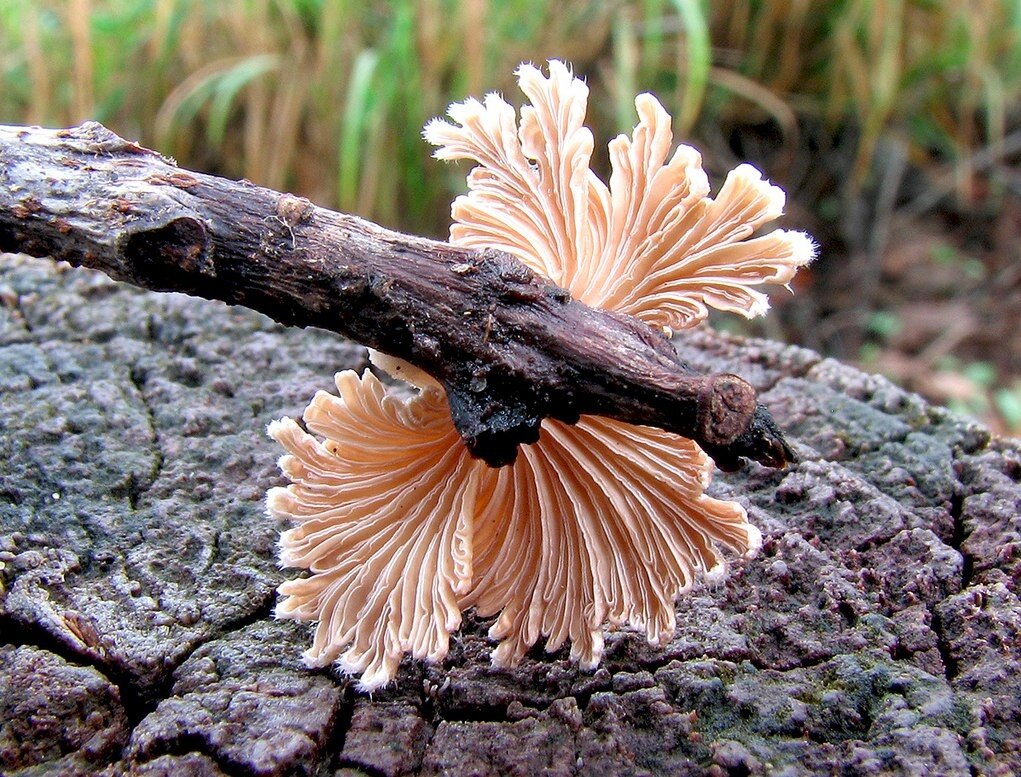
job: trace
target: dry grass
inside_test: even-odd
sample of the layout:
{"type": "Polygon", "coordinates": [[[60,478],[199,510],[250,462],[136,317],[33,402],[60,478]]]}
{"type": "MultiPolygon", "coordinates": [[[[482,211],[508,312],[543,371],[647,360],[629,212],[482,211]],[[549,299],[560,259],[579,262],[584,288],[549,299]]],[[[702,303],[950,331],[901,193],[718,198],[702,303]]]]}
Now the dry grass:
{"type": "Polygon", "coordinates": [[[430,161],[418,134],[423,123],[463,94],[508,88],[514,64],[556,56],[572,60],[591,80],[601,135],[630,128],[633,118],[630,99],[637,90],[652,89],[670,104],[682,133],[697,133],[699,124],[737,115],[770,118],[791,138],[798,113],[819,115],[836,124],[852,119],[859,124],[856,175],[865,177],[880,134],[894,130],[907,138],[917,160],[935,155],[954,162],[961,192],[970,185],[969,160],[976,150],[1000,143],[1021,83],[1018,6],[1003,0],[956,2],[766,0],[754,3],[706,3],[695,0],[519,0],[515,2],[429,0],[363,3],[316,0],[240,0],[231,3],[194,0],[0,0],[0,121],[65,124],[95,117],[190,164],[307,194],[322,202],[410,229],[439,231],[455,176],[430,161]]]}

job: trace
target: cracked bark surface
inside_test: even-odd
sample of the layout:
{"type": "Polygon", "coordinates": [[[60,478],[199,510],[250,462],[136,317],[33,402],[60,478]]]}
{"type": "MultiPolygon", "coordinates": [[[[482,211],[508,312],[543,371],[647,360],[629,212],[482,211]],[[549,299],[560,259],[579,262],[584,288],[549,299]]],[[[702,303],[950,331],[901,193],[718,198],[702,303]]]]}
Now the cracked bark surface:
{"type": "Polygon", "coordinates": [[[633,632],[610,634],[602,667],[588,674],[537,648],[516,671],[494,670],[488,663],[487,623],[469,617],[442,666],[405,662],[394,686],[368,699],[332,672],[310,672],[299,664],[308,627],[270,618],[275,587],[285,575],[275,564],[276,524],[263,513],[263,491],[278,482],[275,447],[262,433],[269,419],[298,414],[315,390],[330,387],[333,371],[365,365],[363,350],[325,332],[288,330],[254,313],[185,297],[141,292],[90,272],[56,267],[51,262],[5,257],[0,262],[0,588],[0,773],[9,774],[285,775],[518,774],[1011,774],[1021,772],[1021,444],[988,438],[987,432],[886,383],[804,350],[701,332],[677,344],[694,369],[734,372],[749,380],[793,441],[803,463],[782,473],[755,465],[715,479],[713,495],[739,499],[767,537],[762,553],[719,583],[701,585],[677,605],[679,629],[666,649],[652,649],[633,632]]]}

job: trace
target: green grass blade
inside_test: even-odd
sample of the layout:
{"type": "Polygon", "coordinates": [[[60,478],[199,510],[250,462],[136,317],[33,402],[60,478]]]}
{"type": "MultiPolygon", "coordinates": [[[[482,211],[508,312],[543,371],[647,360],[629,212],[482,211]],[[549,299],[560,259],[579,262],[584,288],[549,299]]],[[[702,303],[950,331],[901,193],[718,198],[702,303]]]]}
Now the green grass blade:
{"type": "Polygon", "coordinates": [[[222,143],[226,133],[226,126],[237,96],[246,85],[263,75],[278,68],[281,62],[279,55],[265,54],[247,58],[225,72],[221,73],[214,86],[210,107],[206,134],[208,142],[215,147],[222,143]]]}
{"type": "Polygon", "coordinates": [[[157,127],[160,136],[168,135],[175,129],[179,129],[189,125],[194,121],[202,107],[207,104],[213,94],[222,71],[221,69],[215,69],[202,77],[194,79],[194,83],[183,82],[178,88],[186,87],[183,93],[173,92],[157,117],[157,127]]]}
{"type": "Polygon", "coordinates": [[[678,130],[682,133],[688,133],[694,124],[702,107],[708,82],[712,59],[710,33],[707,14],[701,0],[672,0],[678,11],[685,32],[686,42],[686,61],[687,69],[685,90],[681,99],[677,121],[678,130]]]}
{"type": "Polygon", "coordinates": [[[637,91],[638,52],[632,22],[623,14],[618,14],[613,25],[614,97],[617,131],[627,133],[635,126],[635,110],[633,101],[637,91]]]}
{"type": "Polygon", "coordinates": [[[663,31],[664,0],[644,0],[643,7],[643,18],[641,62],[642,77],[647,80],[657,73],[661,65],[664,38],[663,31]]]}
{"type": "Polygon", "coordinates": [[[379,60],[379,53],[374,49],[369,48],[360,52],[354,61],[349,82],[343,122],[340,133],[338,178],[337,182],[339,207],[343,210],[351,210],[355,208],[358,198],[361,158],[367,118],[372,110],[374,101],[373,88],[373,79],[379,60]]]}

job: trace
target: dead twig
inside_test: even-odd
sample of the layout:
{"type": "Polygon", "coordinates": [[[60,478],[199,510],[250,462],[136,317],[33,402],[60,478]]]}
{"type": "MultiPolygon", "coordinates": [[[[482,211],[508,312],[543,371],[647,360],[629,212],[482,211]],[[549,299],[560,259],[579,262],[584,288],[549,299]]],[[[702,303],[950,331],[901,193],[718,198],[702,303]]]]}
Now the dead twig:
{"type": "Polygon", "coordinates": [[[586,413],[661,427],[697,441],[724,468],[735,468],[745,456],[776,467],[791,461],[794,455],[748,382],[730,374],[697,375],[682,364],[669,341],[635,318],[586,307],[506,253],[471,250],[389,231],[364,220],[317,207],[304,199],[253,185],[182,170],[171,161],[119,137],[97,123],[66,130],[0,126],[0,250],[47,256],[103,271],[114,278],[156,291],[177,291],[250,307],[289,325],[322,327],[406,360],[433,375],[446,387],[454,422],[472,452],[496,467],[513,461],[518,444],[536,441],[543,417],[573,422],[586,413]]]}

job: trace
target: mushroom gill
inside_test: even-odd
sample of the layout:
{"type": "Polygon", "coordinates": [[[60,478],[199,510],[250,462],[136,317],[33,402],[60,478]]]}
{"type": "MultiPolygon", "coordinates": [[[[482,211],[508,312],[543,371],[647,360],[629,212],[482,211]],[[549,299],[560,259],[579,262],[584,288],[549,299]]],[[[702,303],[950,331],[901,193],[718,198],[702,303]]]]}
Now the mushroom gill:
{"type": "Polygon", "coordinates": [[[447,654],[449,635],[460,626],[462,609],[457,598],[469,590],[472,578],[473,495],[471,473],[485,466],[472,460],[452,423],[444,395],[432,387],[406,399],[391,394],[369,371],[361,376],[349,370],[335,376],[339,397],[319,391],[302,415],[307,432],[289,417],[269,424],[268,433],[288,451],[278,463],[292,485],[270,489],[266,503],[271,514],[298,524],[280,535],[281,565],[309,570],[310,576],[283,582],[276,614],[281,617],[318,621],[312,646],[304,655],[309,666],[325,666],[336,660],[345,672],[361,674],[361,686],[372,689],[391,680],[404,651],[418,658],[440,659],[447,654]],[[452,471],[466,474],[464,478],[450,478],[452,471]]]}
{"type": "Polygon", "coordinates": [[[705,494],[712,463],[694,442],[660,430],[587,415],[574,425],[548,420],[543,423],[539,442],[522,448],[514,464],[497,470],[485,469],[478,481],[473,560],[474,584],[461,606],[475,606],[481,616],[500,614],[489,635],[500,642],[492,657],[497,665],[515,665],[541,636],[547,637],[547,650],[554,651],[571,639],[571,657],[587,669],[597,665],[602,655],[602,626],[627,624],[643,630],[651,644],[661,644],[674,633],[674,599],[690,587],[696,575],[724,567],[717,543],[750,555],[760,547],[761,536],[737,503],[712,499],[705,494]]]}
{"type": "MultiPolygon", "coordinates": [[[[603,627],[627,624],[643,630],[651,643],[660,644],[674,632],[674,601],[699,575],[724,568],[719,545],[750,556],[762,541],[740,505],[705,495],[713,463],[694,442],[658,429],[585,415],[574,426],[546,419],[537,443],[523,447],[514,464],[494,470],[471,458],[453,426],[442,389],[421,372],[383,354],[372,355],[377,366],[411,381],[420,391],[407,400],[390,394],[373,375],[338,374],[339,398],[319,392],[303,415],[307,432],[289,418],[272,423],[268,432],[288,450],[280,465],[292,484],[269,492],[270,513],[297,524],[281,536],[281,563],[310,571],[310,576],[283,583],[277,615],[319,621],[307,661],[318,666],[337,660],[344,671],[361,674],[361,688],[372,689],[391,680],[403,653],[434,660],[442,658],[466,608],[497,617],[489,635],[500,642],[492,657],[498,665],[513,665],[542,637],[551,651],[571,640],[571,658],[588,668],[600,662],[603,627]]],[[[712,307],[755,317],[768,308],[762,284],[786,284],[815,251],[803,233],[779,229],[753,238],[753,233],[782,212],[784,193],[746,164],[732,171],[714,199],[697,152],[683,144],[671,155],[670,117],[651,94],[636,98],[639,122],[630,138],[622,135],[610,143],[611,176],[608,187],[588,168],[594,141],[584,124],[588,88],[561,62],[550,61],[548,78],[530,64],[516,71],[528,102],[517,119],[514,109],[496,94],[450,106],[451,123],[433,119],[423,133],[441,159],[469,159],[477,164],[468,175],[468,193],[454,200],[451,241],[466,246],[504,249],[590,305],[630,314],[667,331],[699,323],[712,307]]]]}

